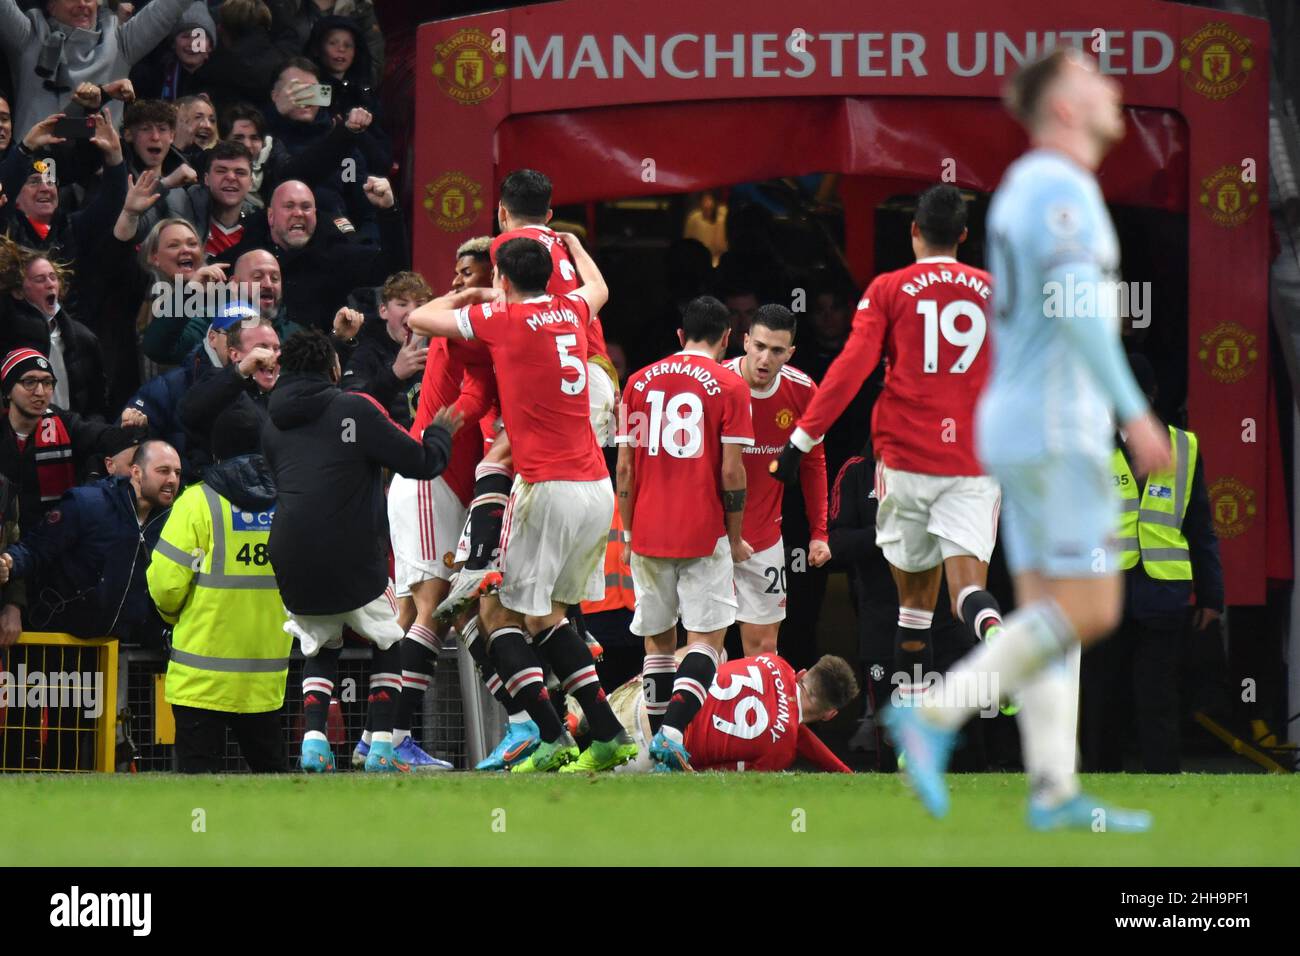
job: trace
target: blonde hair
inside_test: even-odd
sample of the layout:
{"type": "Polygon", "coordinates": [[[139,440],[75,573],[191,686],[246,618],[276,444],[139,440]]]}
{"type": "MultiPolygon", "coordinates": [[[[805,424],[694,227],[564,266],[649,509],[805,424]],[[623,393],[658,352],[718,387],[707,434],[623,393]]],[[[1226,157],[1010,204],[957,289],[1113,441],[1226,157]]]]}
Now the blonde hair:
{"type": "Polygon", "coordinates": [[[176,216],[158,221],[150,230],[140,247],[139,254],[139,262],[144,271],[156,276],[158,271],[151,261],[157,253],[164,230],[170,226],[179,225],[188,229],[200,243],[200,260],[205,259],[205,254],[202,248],[202,240],[193,225],[187,220],[176,216]]]}

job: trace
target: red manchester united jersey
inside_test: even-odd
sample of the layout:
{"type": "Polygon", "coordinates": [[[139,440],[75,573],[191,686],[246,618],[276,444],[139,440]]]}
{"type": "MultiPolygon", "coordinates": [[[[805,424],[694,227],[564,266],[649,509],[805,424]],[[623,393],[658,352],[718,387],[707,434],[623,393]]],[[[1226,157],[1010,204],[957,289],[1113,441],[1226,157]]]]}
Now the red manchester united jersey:
{"type": "Polygon", "coordinates": [[[856,394],[883,354],[887,363],[884,387],[873,411],[872,440],[877,457],[892,469],[947,476],[976,475],[983,473],[974,452],[973,413],[990,368],[989,306],[991,293],[990,274],[947,257],[933,257],[874,279],[859,303],[849,339],[823,379],[818,396],[798,422],[801,431],[814,438],[821,437],[856,394]]]}
{"type": "Polygon", "coordinates": [[[503,306],[487,303],[463,308],[456,313],[460,332],[467,339],[480,339],[488,348],[494,365],[502,416],[511,442],[515,470],[531,483],[556,480],[591,481],[608,478],[608,472],[590,424],[587,391],[586,334],[590,313],[589,305],[578,295],[557,296],[545,295],[503,306]]]}
{"type": "Polygon", "coordinates": [[[476,382],[466,375],[467,366],[477,364],[485,366],[491,383],[490,357],[481,345],[435,338],[430,341],[415,418],[409,434],[419,440],[439,409],[456,404],[467,418],[466,424],[452,436],[451,460],[441,476],[462,502],[468,504],[472,496],[475,469],[483,454],[483,443],[478,430],[468,423],[473,420],[473,406],[487,407],[495,397],[495,391],[489,396],[477,396],[475,389],[476,382]]]}
{"type": "Polygon", "coordinates": [[[642,556],[676,558],[702,557],[712,554],[719,538],[727,533],[721,499],[722,444],[733,443],[748,446],[754,444],[747,386],[739,376],[701,352],[683,351],[651,364],[632,375],[622,393],[617,442],[635,448],[632,538],[632,549],[642,556]]]}
{"type": "MultiPolygon", "coordinates": [[[[560,236],[546,225],[528,225],[501,234],[493,239],[490,248],[491,261],[495,264],[497,251],[504,242],[517,238],[531,238],[541,243],[547,248],[552,260],[552,272],[546,291],[553,295],[563,295],[578,289],[581,281],[576,268],[560,236]]],[[[599,317],[592,314],[588,331],[588,346],[590,354],[597,354],[609,358],[599,317]]]]}
{"type": "Polygon", "coordinates": [[[684,743],[695,769],[734,769],[777,771],[787,769],[795,760],[802,713],[795,671],[787,661],[775,655],[762,654],[729,662],[719,668],[701,709],[685,730],[684,743]]]}
{"type": "MultiPolygon", "coordinates": [[[[745,448],[743,455],[747,478],[747,495],[743,521],[743,536],[756,553],[774,545],[781,537],[782,503],[785,487],[771,476],[769,469],[771,462],[778,457],[797,421],[817,393],[817,384],[798,370],[786,364],[765,390],[750,389],[754,444],[745,448]]],[[[812,540],[826,540],[827,477],[824,448],[820,442],[801,461],[801,487],[812,540]]],[[[726,361],[725,365],[742,378],[743,355],[726,361]]]]}

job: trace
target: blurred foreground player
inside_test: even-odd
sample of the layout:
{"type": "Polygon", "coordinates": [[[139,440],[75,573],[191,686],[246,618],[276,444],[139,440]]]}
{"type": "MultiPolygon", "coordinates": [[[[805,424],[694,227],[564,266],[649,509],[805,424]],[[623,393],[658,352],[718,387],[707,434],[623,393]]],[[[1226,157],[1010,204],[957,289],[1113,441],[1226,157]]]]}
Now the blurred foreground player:
{"type": "Polygon", "coordinates": [[[371,772],[409,772],[411,766],[395,757],[392,735],[402,686],[400,644],[403,634],[387,573],[388,533],[382,469],[386,467],[413,478],[432,478],[444,471],[450,456],[451,438],[461,421],[443,409],[418,441],[390,419],[384,409],[366,394],[342,392],[337,385],[342,374],[334,348],[322,333],[298,332],[286,343],[279,359],[284,373],[270,399],[270,419],[261,435],[264,454],[278,490],[277,509],[269,540],[269,558],[289,618],[284,629],[299,640],[306,662],[303,675],[305,731],[300,766],[311,773],[333,770],[334,762],[325,731],[345,625],[375,645],[369,701],[372,738],[364,769],[371,772]]]}
{"type": "Polygon", "coordinates": [[[1001,484],[1005,497],[1005,544],[1019,604],[997,640],[980,646],[948,673],[944,688],[927,690],[919,707],[890,707],[881,718],[907,756],[907,772],[921,800],[935,817],[947,813],[949,799],[943,776],[959,727],[980,707],[978,689],[992,677],[1003,694],[1019,692],[1022,749],[1031,787],[1029,822],[1034,829],[1091,828],[1136,832],[1150,828],[1149,814],[1108,807],[1080,792],[1075,768],[1079,646],[1102,640],[1119,622],[1123,585],[1106,546],[1118,521],[1110,481],[1113,409],[1128,444],[1135,473],[1146,474],[1169,466],[1169,440],[1130,374],[1121,345],[1113,296],[1078,297],[1063,310],[1055,307],[1052,290],[1113,290],[1118,271],[1118,241],[1093,172],[1124,132],[1121,86],[1098,72],[1093,60],[1073,50],[1059,49],[1019,71],[1009,87],[1009,106],[1029,132],[1032,149],[1010,166],[991,203],[988,219],[991,270],[997,282],[997,357],[976,417],[980,459],[1001,484]]]}

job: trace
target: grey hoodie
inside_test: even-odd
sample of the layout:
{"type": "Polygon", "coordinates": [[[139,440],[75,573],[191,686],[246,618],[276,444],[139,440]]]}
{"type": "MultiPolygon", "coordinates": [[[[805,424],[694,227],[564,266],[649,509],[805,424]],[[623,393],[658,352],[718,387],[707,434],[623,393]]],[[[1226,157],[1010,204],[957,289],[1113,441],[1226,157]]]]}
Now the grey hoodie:
{"type": "MultiPolygon", "coordinates": [[[[23,13],[15,0],[0,0],[0,45],[10,61],[15,96],[14,137],[19,140],[38,122],[58,111],[69,101],[71,90],[55,92],[45,87],[43,78],[36,73],[38,59],[51,34],[59,30],[67,37],[63,50],[67,78],[73,90],[82,81],[101,86],[118,79],[126,78],[132,66],[173,33],[171,29],[183,19],[199,21],[215,36],[215,26],[203,0],[153,0],[122,25],[110,9],[100,6],[95,30],[74,29],[46,16],[43,6],[23,13]]],[[[121,123],[122,103],[114,101],[108,105],[115,123],[121,123]]]]}

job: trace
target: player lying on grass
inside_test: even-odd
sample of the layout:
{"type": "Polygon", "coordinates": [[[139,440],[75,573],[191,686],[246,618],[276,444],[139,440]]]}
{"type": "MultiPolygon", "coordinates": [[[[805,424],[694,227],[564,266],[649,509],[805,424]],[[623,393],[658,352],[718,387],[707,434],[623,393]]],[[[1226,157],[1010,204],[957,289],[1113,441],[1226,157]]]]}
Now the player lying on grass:
{"type": "MultiPolygon", "coordinates": [[[[860,693],[852,667],[840,657],[826,654],[811,668],[796,672],[788,662],[772,652],[725,663],[718,670],[702,708],[684,733],[692,770],[745,770],[775,772],[788,770],[799,756],[828,772],[851,772],[806,725],[832,719],[860,693]]],[[[647,746],[652,736],[641,677],[630,679],[610,696],[610,704],[626,731],[636,740],[641,753],[626,769],[631,772],[648,772],[654,765],[647,746]]],[[[569,709],[582,731],[584,718],[577,702],[570,698],[569,709]]],[[[686,653],[684,649],[677,651],[678,659],[686,653]]]]}

